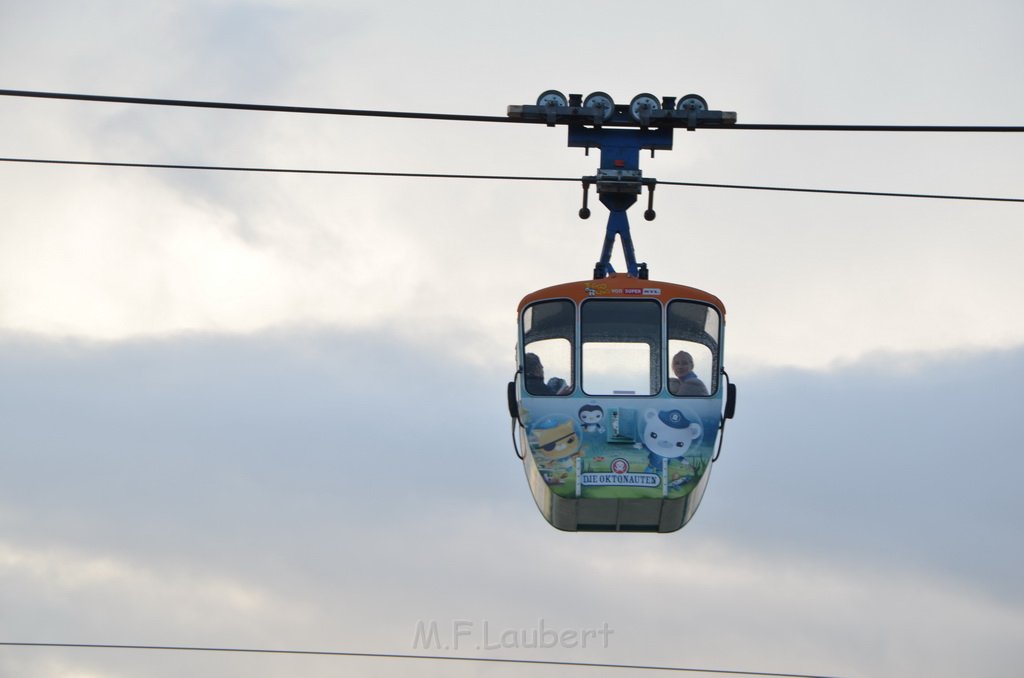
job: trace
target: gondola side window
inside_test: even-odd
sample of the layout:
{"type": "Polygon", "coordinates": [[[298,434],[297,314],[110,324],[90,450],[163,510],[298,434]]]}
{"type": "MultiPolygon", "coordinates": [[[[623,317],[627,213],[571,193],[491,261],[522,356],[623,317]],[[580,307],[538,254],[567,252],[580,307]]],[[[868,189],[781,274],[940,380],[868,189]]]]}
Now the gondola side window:
{"type": "Polygon", "coordinates": [[[669,303],[667,314],[668,355],[667,384],[669,393],[675,396],[694,397],[714,395],[718,389],[720,317],[717,309],[706,304],[695,302],[678,300],[669,303]]]}
{"type": "Polygon", "coordinates": [[[522,369],[524,384],[528,393],[532,395],[567,395],[573,391],[573,363],[575,328],[575,305],[569,300],[552,300],[533,304],[524,310],[522,317],[523,347],[522,369]]]}
{"type": "Polygon", "coordinates": [[[661,391],[661,303],[655,300],[596,299],[584,301],[581,310],[581,377],[583,390],[587,395],[648,396],[661,391]]]}

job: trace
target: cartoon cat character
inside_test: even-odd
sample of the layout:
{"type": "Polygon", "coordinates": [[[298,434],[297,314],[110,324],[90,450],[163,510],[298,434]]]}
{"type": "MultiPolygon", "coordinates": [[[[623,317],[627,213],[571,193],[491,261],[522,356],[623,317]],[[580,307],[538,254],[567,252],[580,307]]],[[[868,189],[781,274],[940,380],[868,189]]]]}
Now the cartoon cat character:
{"type": "Polygon", "coordinates": [[[662,459],[683,458],[688,450],[702,437],[703,429],[700,423],[690,420],[679,409],[657,411],[649,408],[644,415],[645,424],[642,441],[649,452],[649,471],[659,472],[662,467],[662,459]]]}
{"type": "Polygon", "coordinates": [[[551,415],[540,420],[531,426],[528,438],[537,466],[548,485],[556,485],[564,483],[575,466],[575,458],[581,454],[581,438],[578,426],[572,418],[559,415],[551,415]]]}

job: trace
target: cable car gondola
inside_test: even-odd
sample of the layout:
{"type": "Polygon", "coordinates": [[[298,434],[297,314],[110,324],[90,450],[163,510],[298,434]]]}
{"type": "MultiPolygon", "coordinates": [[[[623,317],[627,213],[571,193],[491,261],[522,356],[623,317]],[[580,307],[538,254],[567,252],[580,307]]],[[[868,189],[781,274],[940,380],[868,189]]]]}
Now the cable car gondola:
{"type": "MultiPolygon", "coordinates": [[[[636,264],[626,214],[645,184],[637,165],[639,148],[671,148],[671,129],[610,130],[597,125],[630,115],[650,120],[652,95],[638,95],[629,107],[617,107],[609,114],[610,97],[601,93],[602,108],[576,107],[573,114],[595,123],[592,128],[570,121],[570,145],[600,146],[603,164],[596,177],[584,177],[584,190],[596,183],[600,200],[610,211],[604,246],[592,279],[559,284],[527,294],[518,305],[517,375],[508,388],[509,410],[518,433],[518,448],[536,504],[549,523],[561,530],[673,532],[688,523],[705,492],[725,421],[733,416],[736,392],[723,367],[725,308],[719,297],[693,287],[648,279],[646,264],[636,264]],[[629,272],[616,274],[609,261],[616,235],[621,240],[629,272]]],[[[557,91],[543,93],[537,104],[548,123],[566,102],[557,91]]],[[[585,203],[580,217],[590,216],[585,203]]],[[[654,217],[651,203],[645,216],[654,217]]]]}

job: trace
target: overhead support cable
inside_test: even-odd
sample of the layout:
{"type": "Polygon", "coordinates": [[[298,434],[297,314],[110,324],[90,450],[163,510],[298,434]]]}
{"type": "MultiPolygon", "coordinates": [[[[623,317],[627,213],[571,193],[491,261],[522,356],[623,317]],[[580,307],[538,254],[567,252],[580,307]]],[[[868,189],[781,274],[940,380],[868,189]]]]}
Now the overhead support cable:
{"type": "Polygon", "coordinates": [[[0,646],[38,648],[165,651],[221,653],[266,654],[408,660],[423,660],[457,662],[533,665],[590,668],[699,673],[765,677],[772,678],[828,678],[817,674],[782,673],[740,670],[689,668],[683,667],[552,660],[457,656],[358,652],[217,647],[143,645],[25,642],[0,642],[0,646]]]}
{"type": "Polygon", "coordinates": [[[779,131],[821,131],[844,132],[935,132],[958,133],[981,133],[1024,132],[1024,126],[998,126],[930,125],[866,125],[816,124],[764,124],[752,123],[742,124],[738,123],[720,129],[779,131]]]}
{"type": "MultiPolygon", "coordinates": [[[[136,97],[5,89],[0,89],[0,96],[126,104],[234,110],[329,115],[479,122],[530,124],[542,124],[544,120],[536,120],[494,116],[357,109],[258,104],[136,97]]],[[[745,123],[710,127],[706,129],[759,130],[768,131],[827,131],[850,132],[923,132],[974,133],[1024,132],[1024,126],[1009,126],[905,125],[831,125],[809,124],[757,124],[745,123]]]]}
{"type": "MultiPolygon", "coordinates": [[[[236,166],[159,163],[87,161],[31,158],[0,157],[0,162],[32,164],[118,168],[133,168],[291,174],[440,179],[554,182],[565,182],[578,183],[582,179],[566,177],[404,172],[393,172],[236,166]]],[[[861,196],[1018,203],[1024,203],[1024,198],[938,194],[849,190],[693,182],[666,181],[658,180],[656,185],[703,188],[831,194],[861,196]]]]}
{"type": "Polygon", "coordinates": [[[269,173],[324,175],[383,177],[490,180],[519,181],[580,182],[580,178],[532,176],[432,173],[338,170],[234,166],[157,163],[113,162],[65,160],[0,157],[0,162],[81,166],[190,170],[236,172],[269,173]]]}
{"type": "Polygon", "coordinates": [[[329,115],[421,119],[479,122],[512,122],[507,117],[452,114],[445,114],[318,107],[256,104],[186,100],[63,93],[0,89],[0,96],[22,97],[79,101],[197,108],[329,115]]]}
{"type": "Polygon", "coordinates": [[[982,201],[1024,203],[1024,198],[995,197],[941,194],[931,194],[831,189],[822,189],[791,187],[729,184],[665,181],[658,180],[657,185],[746,190],[829,194],[842,195],[928,199],[974,201],[982,201]]]}

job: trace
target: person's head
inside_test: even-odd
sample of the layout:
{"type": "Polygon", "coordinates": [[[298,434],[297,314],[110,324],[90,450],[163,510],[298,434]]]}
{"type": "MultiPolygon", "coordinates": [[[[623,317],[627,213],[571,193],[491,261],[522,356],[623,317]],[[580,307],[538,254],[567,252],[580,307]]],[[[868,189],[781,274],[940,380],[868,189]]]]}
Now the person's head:
{"type": "Polygon", "coordinates": [[[694,364],[691,354],[685,351],[679,351],[674,356],[672,360],[672,368],[673,372],[677,377],[681,378],[693,371],[694,364]]]}
{"type": "Polygon", "coordinates": [[[543,378],[544,374],[544,368],[538,356],[533,353],[526,353],[524,357],[524,374],[527,376],[543,378]]]}

